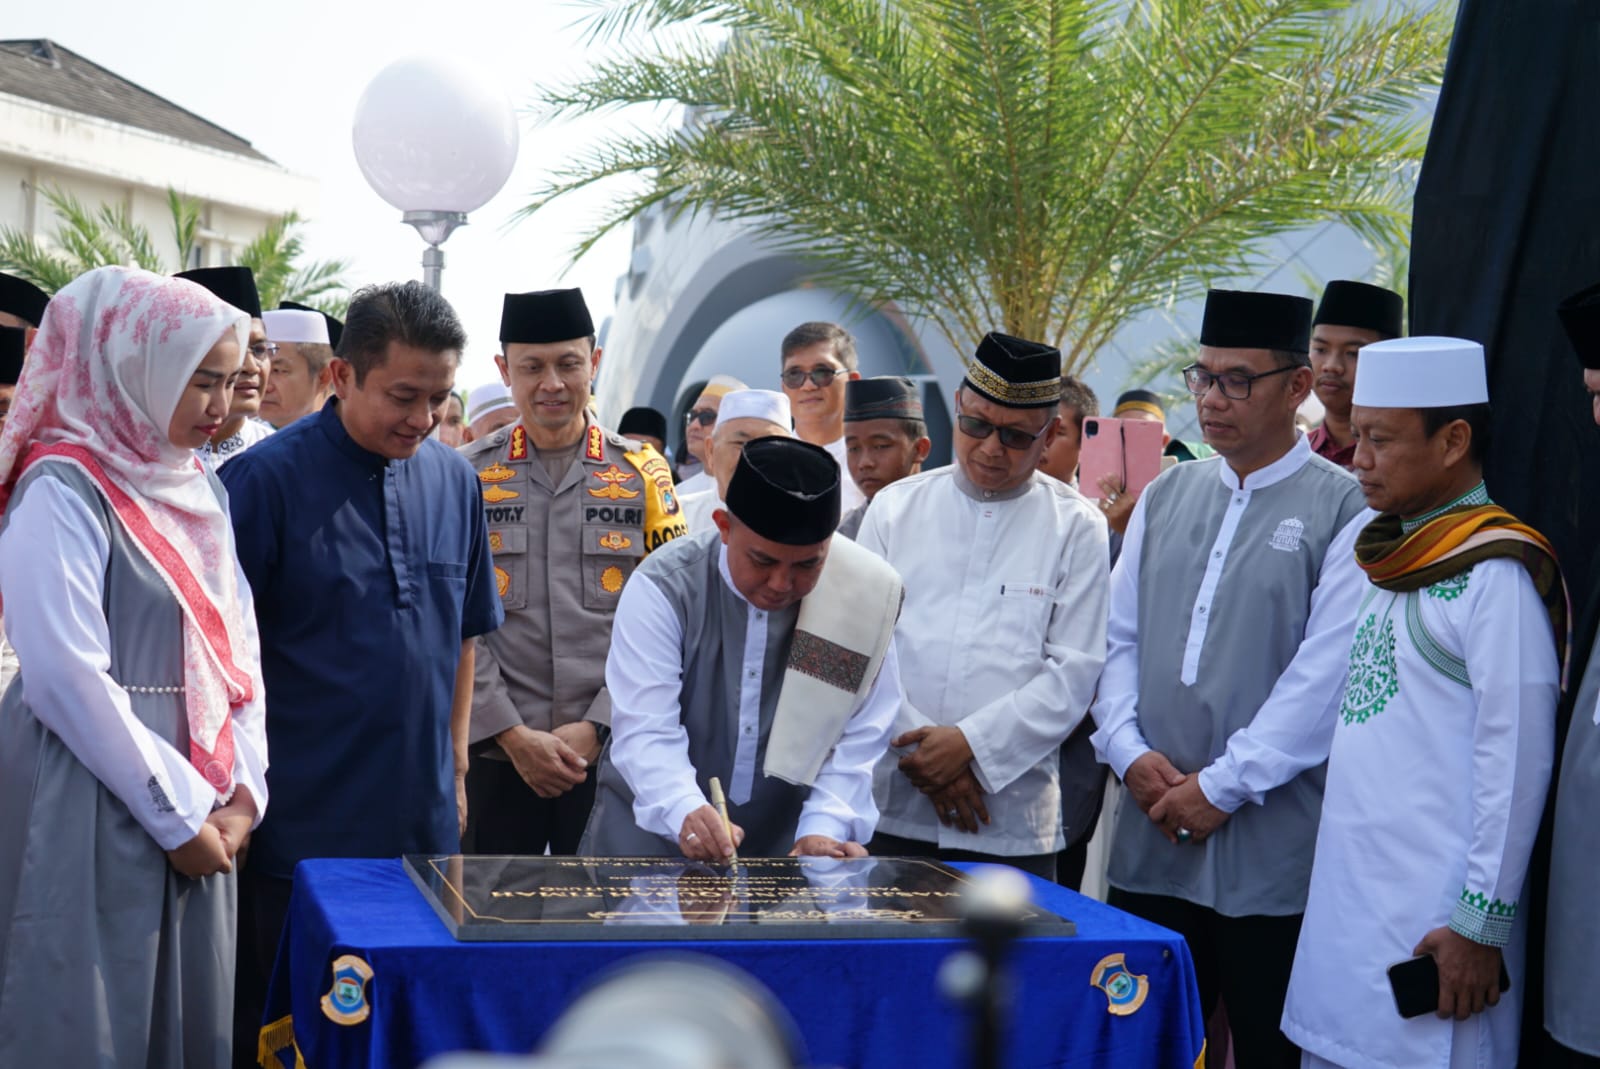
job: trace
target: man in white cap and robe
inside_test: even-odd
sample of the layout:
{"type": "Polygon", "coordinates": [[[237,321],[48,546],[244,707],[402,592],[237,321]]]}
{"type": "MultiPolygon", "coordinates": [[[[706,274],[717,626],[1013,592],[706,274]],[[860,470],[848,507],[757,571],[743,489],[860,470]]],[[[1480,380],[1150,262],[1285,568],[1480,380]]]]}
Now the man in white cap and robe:
{"type": "Polygon", "coordinates": [[[1519,901],[1546,795],[1553,758],[1556,704],[1568,631],[1565,589],[1547,540],[1490,501],[1481,475],[1490,416],[1482,345],[1455,338],[1418,337],[1363,346],[1353,394],[1354,468],[1369,507],[1378,512],[1357,538],[1356,557],[1367,578],[1333,736],[1311,883],[1282,1023],[1308,1067],[1497,1067],[1517,1064],[1527,914],[1519,901]],[[1415,956],[1428,956],[1437,975],[1437,1004],[1410,1018],[1401,1017],[1388,969],[1415,956]]]}
{"type": "Polygon", "coordinates": [[[327,317],[320,312],[298,309],[280,308],[262,312],[262,321],[268,342],[277,348],[271,357],[271,371],[260,406],[260,417],[279,430],[321,409],[332,394],[331,360],[334,354],[330,339],[327,317]]]}
{"type": "Polygon", "coordinates": [[[836,538],[843,472],[825,449],[793,438],[768,436],[745,445],[728,484],[726,508],[716,510],[717,531],[682,538],[646,558],[625,587],[614,624],[605,680],[611,697],[613,736],[602,760],[596,802],[579,852],[585,856],[681,856],[704,861],[725,861],[737,847],[746,856],[863,856],[877,821],[871,774],[902,701],[893,637],[904,587],[890,566],[845,538],[836,538]],[[731,832],[711,804],[713,776],[725,786],[731,832]]]}
{"type": "Polygon", "coordinates": [[[725,507],[723,501],[727,486],[745,444],[752,439],[770,436],[791,437],[790,405],[787,397],[775,391],[746,389],[729,392],[721,397],[716,424],[704,447],[705,473],[712,481],[705,489],[681,495],[680,499],[689,534],[704,533],[715,529],[714,512],[725,507]]]}

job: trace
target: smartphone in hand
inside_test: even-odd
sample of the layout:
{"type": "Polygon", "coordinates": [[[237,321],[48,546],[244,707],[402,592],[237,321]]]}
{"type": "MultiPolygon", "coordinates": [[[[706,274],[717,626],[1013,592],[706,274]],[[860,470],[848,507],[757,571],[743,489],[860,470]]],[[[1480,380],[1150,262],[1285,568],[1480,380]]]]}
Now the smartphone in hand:
{"type": "Polygon", "coordinates": [[[1160,474],[1165,431],[1163,424],[1147,420],[1126,420],[1114,418],[1088,417],[1083,422],[1078,485],[1081,493],[1094,500],[1103,496],[1099,484],[1101,476],[1109,474],[1125,493],[1137,495],[1160,474]]]}
{"type": "MultiPolygon", "coordinates": [[[[1409,1019],[1437,1012],[1440,998],[1437,962],[1431,955],[1421,955],[1393,965],[1387,970],[1397,1010],[1402,1018],[1409,1019]]],[[[1499,983],[1501,993],[1508,991],[1511,985],[1509,975],[1502,959],[1499,983]]]]}

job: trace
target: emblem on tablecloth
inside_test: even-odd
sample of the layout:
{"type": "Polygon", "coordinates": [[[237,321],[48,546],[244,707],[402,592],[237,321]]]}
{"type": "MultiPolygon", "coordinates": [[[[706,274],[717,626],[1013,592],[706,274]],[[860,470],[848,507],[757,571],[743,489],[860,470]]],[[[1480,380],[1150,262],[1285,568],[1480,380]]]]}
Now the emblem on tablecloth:
{"type": "Polygon", "coordinates": [[[330,990],[321,1000],[322,1011],[332,1022],[343,1025],[354,1025],[365,1021],[371,1013],[366,994],[366,983],[374,976],[371,968],[361,957],[346,954],[336,958],[331,965],[333,980],[330,990]]]}
{"type": "Polygon", "coordinates": [[[1149,986],[1147,976],[1130,972],[1125,963],[1125,955],[1118,953],[1103,957],[1093,969],[1089,983],[1104,992],[1108,1000],[1108,1012],[1120,1016],[1131,1015],[1141,1008],[1148,994],[1149,986]]]}

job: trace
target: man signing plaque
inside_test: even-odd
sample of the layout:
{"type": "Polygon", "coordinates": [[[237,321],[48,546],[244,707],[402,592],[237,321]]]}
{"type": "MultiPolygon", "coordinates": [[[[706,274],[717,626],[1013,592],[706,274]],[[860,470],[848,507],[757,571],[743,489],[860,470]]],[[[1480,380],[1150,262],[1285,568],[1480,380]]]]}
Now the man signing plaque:
{"type": "Polygon", "coordinates": [[[725,508],[714,513],[717,530],[677,540],[648,557],[631,576],[618,605],[605,675],[612,702],[612,737],[601,762],[596,801],[579,853],[589,856],[672,856],[711,861],[727,859],[738,846],[747,855],[863,856],[879,815],[872,799],[872,769],[883,752],[902,698],[893,638],[903,587],[892,567],[846,539],[832,537],[840,516],[840,468],[826,450],[796,439],[769,437],[747,443],[728,484],[725,508]],[[727,787],[730,827],[709,803],[712,776],[727,787]]]}

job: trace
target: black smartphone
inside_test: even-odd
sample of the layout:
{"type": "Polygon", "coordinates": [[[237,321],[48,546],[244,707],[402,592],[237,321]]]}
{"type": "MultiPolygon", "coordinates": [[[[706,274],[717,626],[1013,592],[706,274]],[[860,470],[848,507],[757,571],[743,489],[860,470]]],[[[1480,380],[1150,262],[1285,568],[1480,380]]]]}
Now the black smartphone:
{"type": "MultiPolygon", "coordinates": [[[[1394,964],[1387,970],[1397,1010],[1402,1018],[1409,1019],[1437,1012],[1439,1004],[1439,978],[1436,960],[1430,955],[1423,955],[1394,964]]],[[[1502,959],[1498,989],[1503,993],[1510,989],[1510,978],[1502,959]]]]}

